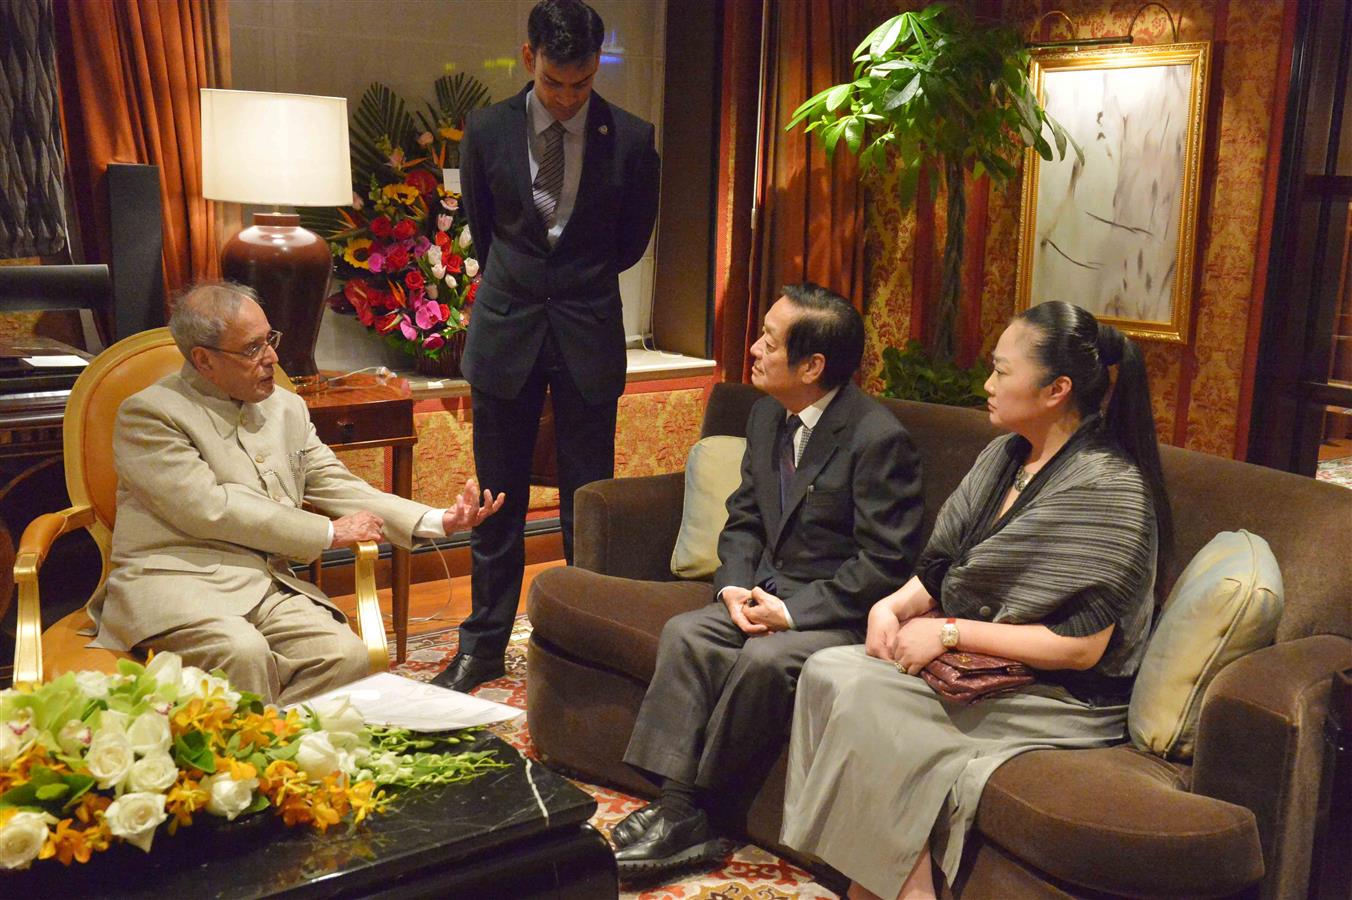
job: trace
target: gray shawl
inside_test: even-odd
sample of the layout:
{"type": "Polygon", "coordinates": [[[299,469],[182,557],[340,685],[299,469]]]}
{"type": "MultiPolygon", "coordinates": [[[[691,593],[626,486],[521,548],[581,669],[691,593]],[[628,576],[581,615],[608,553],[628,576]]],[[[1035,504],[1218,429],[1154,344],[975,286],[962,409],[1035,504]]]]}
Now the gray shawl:
{"type": "Polygon", "coordinates": [[[1043,677],[1062,684],[1079,696],[1103,703],[1126,694],[1144,651],[1153,608],[1157,535],[1151,495],[1137,467],[1101,432],[1098,416],[1087,420],[1066,445],[1036,474],[1005,516],[997,518],[999,508],[1030,447],[1019,435],[1004,435],[988,445],[940,511],[930,541],[917,567],[918,576],[949,616],[1017,624],[1042,623],[1059,635],[1086,636],[1116,625],[1105,655],[1090,672],[1043,673],[1043,677]]]}

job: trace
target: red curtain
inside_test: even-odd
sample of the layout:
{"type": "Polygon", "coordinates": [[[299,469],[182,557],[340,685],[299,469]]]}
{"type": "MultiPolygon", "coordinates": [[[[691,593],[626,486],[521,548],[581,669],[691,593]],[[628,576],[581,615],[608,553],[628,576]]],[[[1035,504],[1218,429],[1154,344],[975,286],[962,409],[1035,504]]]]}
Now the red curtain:
{"type": "Polygon", "coordinates": [[[818,282],[861,306],[864,293],[862,195],[854,157],[843,148],[829,164],[819,142],[799,129],[783,131],[797,105],[823,89],[851,78],[851,54],[864,35],[860,28],[859,0],[764,0],[725,3],[719,169],[715,259],[715,355],[722,381],[747,381],[750,376],[749,348],[759,334],[762,318],[783,284],[806,280],[818,282]]]}
{"type": "Polygon", "coordinates": [[[75,210],[82,223],[83,247],[86,262],[108,261],[108,199],[101,183],[109,162],[159,165],[163,220],[163,262],[167,295],[198,278],[220,276],[217,213],[201,195],[199,87],[230,87],[227,0],[84,0],[55,4],[61,105],[75,210]]]}

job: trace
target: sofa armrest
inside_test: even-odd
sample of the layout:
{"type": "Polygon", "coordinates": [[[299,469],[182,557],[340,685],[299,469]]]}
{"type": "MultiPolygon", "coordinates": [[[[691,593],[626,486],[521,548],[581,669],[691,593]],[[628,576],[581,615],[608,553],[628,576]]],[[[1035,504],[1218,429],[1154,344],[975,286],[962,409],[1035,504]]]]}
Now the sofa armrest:
{"type": "Polygon", "coordinates": [[[1323,727],[1333,673],[1352,666],[1352,639],[1334,635],[1321,635],[1278,643],[1248,655],[1223,668],[1209,688],[1201,712],[1192,776],[1192,791],[1248,807],[1257,818],[1266,871],[1263,886],[1264,897],[1303,896],[1308,877],[1324,752],[1323,727]]]}
{"type": "Polygon", "coordinates": [[[575,495],[574,518],[574,564],[602,574],[635,579],[661,581],[675,580],[669,567],[681,521],[684,495],[684,472],[660,475],[604,480],[584,485],[575,495]]]}

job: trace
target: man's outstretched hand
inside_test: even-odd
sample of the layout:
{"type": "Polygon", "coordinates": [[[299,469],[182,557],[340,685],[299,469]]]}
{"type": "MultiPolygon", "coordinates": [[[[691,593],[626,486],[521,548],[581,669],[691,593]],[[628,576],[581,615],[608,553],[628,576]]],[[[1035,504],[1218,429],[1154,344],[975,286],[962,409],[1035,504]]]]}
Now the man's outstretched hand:
{"type": "Polygon", "coordinates": [[[483,490],[481,498],[477,479],[471,478],[466,481],[462,494],[451,507],[446,510],[443,519],[444,531],[449,535],[457,531],[477,526],[501,508],[505,498],[505,493],[499,493],[495,499],[489,490],[483,490]]]}
{"type": "Polygon", "coordinates": [[[381,541],[383,537],[383,520],[372,512],[362,511],[332,520],[333,532],[332,547],[350,546],[360,541],[381,541]]]}

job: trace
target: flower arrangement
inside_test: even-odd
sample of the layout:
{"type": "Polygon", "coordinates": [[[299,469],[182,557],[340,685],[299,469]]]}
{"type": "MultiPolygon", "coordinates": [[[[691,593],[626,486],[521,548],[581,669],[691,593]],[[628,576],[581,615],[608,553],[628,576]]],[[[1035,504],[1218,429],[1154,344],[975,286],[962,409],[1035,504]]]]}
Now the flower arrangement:
{"type": "Polygon", "coordinates": [[[415,735],[401,729],[369,728],[345,698],[285,712],[263,704],[257,695],[233,690],[222,674],[183,665],[178,655],[161,652],[144,665],[120,660],[116,676],[95,672],[68,673],[33,690],[0,691],[0,869],[24,869],[37,858],[84,863],[118,839],[148,852],[160,828],[171,834],[204,816],[227,821],[270,810],[288,826],[307,826],[323,831],[342,822],[356,823],[387,808],[392,799],[382,788],[454,783],[503,766],[487,751],[452,754],[435,751],[440,744],[459,743],[460,737],[415,735]]]}
{"type": "Polygon", "coordinates": [[[437,103],[415,117],[406,111],[403,101],[381,83],[372,84],[363,95],[353,118],[351,131],[354,190],[351,207],[304,211],[301,222],[325,237],[335,259],[335,273],[343,287],[329,299],[335,311],[355,314],[361,323],[432,370],[445,357],[458,361],[478,285],[480,267],[459,195],[443,186],[442,169],[456,165],[464,118],[470,110],[487,102],[487,91],[480,82],[463,74],[436,81],[437,103]]]}

